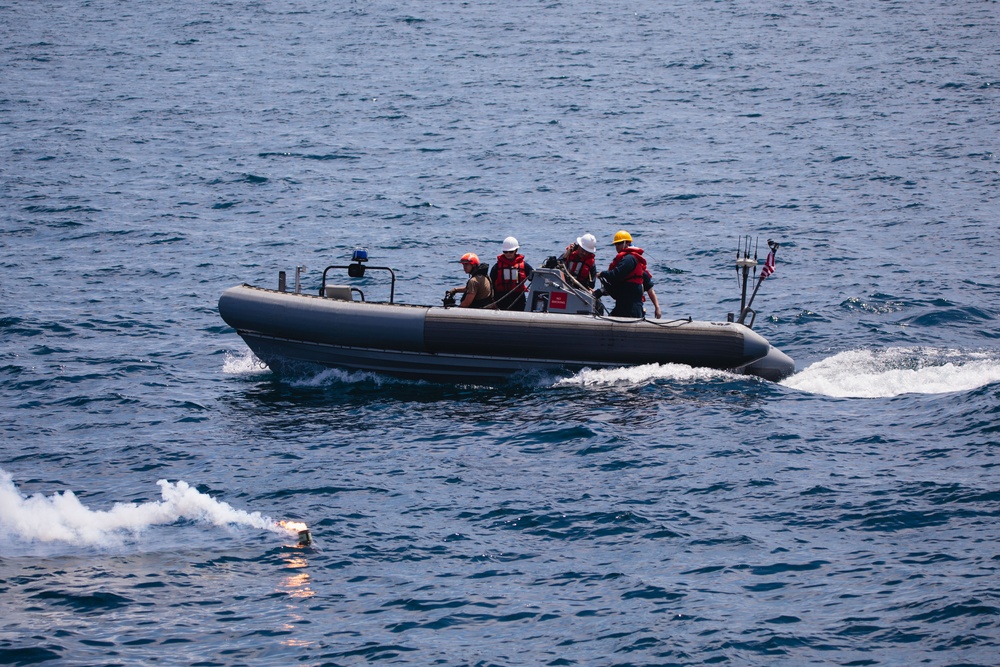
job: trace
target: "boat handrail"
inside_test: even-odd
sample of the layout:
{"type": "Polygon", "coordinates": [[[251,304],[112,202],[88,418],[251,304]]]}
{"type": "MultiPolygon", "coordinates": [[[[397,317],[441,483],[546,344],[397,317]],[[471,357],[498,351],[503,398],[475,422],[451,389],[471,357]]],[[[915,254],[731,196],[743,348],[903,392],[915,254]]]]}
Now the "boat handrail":
{"type": "MultiPolygon", "coordinates": [[[[390,267],[370,266],[363,265],[359,261],[349,265],[331,265],[326,267],[323,272],[322,280],[319,292],[319,296],[325,296],[326,289],[327,273],[332,269],[347,269],[350,277],[363,277],[366,269],[385,270],[389,272],[391,277],[390,295],[389,304],[394,304],[395,273],[390,267]]],[[[362,301],[364,299],[362,294],[362,301]]]]}

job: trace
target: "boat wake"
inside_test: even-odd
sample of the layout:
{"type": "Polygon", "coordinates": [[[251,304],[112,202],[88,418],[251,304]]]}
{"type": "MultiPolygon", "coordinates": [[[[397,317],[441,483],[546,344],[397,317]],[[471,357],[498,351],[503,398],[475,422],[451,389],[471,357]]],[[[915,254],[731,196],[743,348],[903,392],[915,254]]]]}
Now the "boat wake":
{"type": "Polygon", "coordinates": [[[647,364],[638,366],[604,369],[585,369],[570,377],[557,380],[553,386],[559,387],[572,386],[602,386],[625,385],[633,386],[659,380],[688,381],[725,380],[741,377],[729,372],[704,368],[697,368],[681,364],[647,364]]]}
{"type": "Polygon", "coordinates": [[[83,505],[71,489],[48,496],[37,494],[27,497],[20,492],[9,473],[0,468],[0,535],[13,537],[24,541],[57,542],[89,546],[120,546],[129,537],[136,538],[144,529],[185,520],[216,526],[245,526],[287,535],[296,533],[281,523],[259,513],[240,510],[200,492],[183,481],[173,483],[163,480],[156,482],[161,487],[162,501],[140,503],[117,503],[109,510],[94,510],[83,505]]]}
{"type": "Polygon", "coordinates": [[[994,382],[1000,382],[1000,361],[996,354],[963,352],[956,350],[940,350],[929,348],[895,347],[882,350],[855,350],[843,352],[813,364],[781,382],[783,386],[811,393],[834,397],[855,398],[886,398],[908,393],[929,394],[970,391],[994,382]]]}
{"type": "Polygon", "coordinates": [[[290,386],[297,388],[324,387],[337,384],[355,384],[370,383],[378,387],[385,385],[408,384],[415,384],[421,381],[407,380],[384,375],[375,372],[363,371],[352,371],[337,369],[323,369],[314,373],[295,378],[289,378],[290,386]]]}
{"type": "MultiPolygon", "coordinates": [[[[300,373],[285,377],[289,385],[296,388],[307,388],[324,387],[340,384],[372,384],[379,386],[390,384],[419,384],[425,382],[420,380],[406,380],[368,371],[355,371],[325,368],[304,364],[300,373]]],[[[250,349],[245,349],[241,353],[227,352],[223,365],[223,373],[230,375],[251,375],[268,374],[272,372],[250,349]]]]}
{"type": "MultiPolygon", "coordinates": [[[[746,379],[746,376],[709,368],[697,368],[682,364],[652,364],[604,369],[585,369],[568,377],[554,372],[538,370],[525,370],[512,374],[508,379],[508,385],[530,388],[628,385],[635,386],[659,380],[676,381],[696,381],[746,379]]],[[[399,385],[404,386],[427,385],[427,380],[405,379],[368,371],[355,371],[331,368],[304,368],[301,376],[284,378],[294,388],[321,388],[333,385],[374,385],[378,387],[399,385]]],[[[237,375],[250,375],[270,372],[267,367],[248,349],[241,355],[227,353],[222,372],[237,375]]],[[[480,385],[460,383],[464,386],[474,387],[480,385]]]]}
{"type": "Polygon", "coordinates": [[[242,353],[227,352],[224,359],[223,368],[223,372],[229,375],[245,375],[267,373],[271,372],[267,366],[256,357],[250,349],[244,349],[242,353]]]}

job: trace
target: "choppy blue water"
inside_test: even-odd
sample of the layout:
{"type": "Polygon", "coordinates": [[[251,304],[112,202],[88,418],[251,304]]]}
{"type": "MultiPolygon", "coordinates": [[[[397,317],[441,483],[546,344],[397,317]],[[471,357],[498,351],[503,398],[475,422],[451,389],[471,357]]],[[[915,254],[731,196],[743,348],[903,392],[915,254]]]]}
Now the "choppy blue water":
{"type": "MultiPolygon", "coordinates": [[[[0,5],[0,658],[4,664],[406,665],[996,665],[1000,643],[1000,333],[1000,205],[1000,15],[995,1],[687,2],[149,2],[8,0],[0,5]],[[490,259],[511,233],[536,265],[587,230],[605,241],[625,227],[647,251],[666,315],[721,320],[739,304],[732,263],[740,234],[781,241],[777,270],[760,291],[756,329],[797,360],[799,372],[781,384],[670,365],[525,379],[503,387],[425,384],[336,371],[279,380],[260,367],[215,311],[219,293],[240,281],[276,286],[278,273],[303,265],[306,290],[359,244],[397,272],[396,300],[431,304],[462,281],[457,258],[470,249],[490,259]],[[315,542],[304,548],[274,521],[308,522],[315,542]]],[[[369,298],[386,298],[377,279],[364,279],[369,298]]]]}

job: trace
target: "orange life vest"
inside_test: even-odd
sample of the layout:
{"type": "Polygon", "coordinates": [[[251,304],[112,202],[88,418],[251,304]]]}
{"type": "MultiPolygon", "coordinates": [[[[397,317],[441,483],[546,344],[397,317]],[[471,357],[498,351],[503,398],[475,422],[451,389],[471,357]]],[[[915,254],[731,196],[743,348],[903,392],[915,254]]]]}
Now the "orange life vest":
{"type": "Polygon", "coordinates": [[[588,286],[593,279],[595,264],[595,256],[576,246],[567,257],[565,264],[568,271],[582,283],[588,286]]]}
{"type": "Polygon", "coordinates": [[[643,250],[640,248],[628,246],[622,252],[618,253],[610,265],[608,271],[614,270],[626,255],[632,255],[635,260],[635,267],[628,275],[623,278],[622,282],[641,285],[643,284],[643,275],[646,269],[646,259],[642,256],[643,250]]]}
{"type": "Polygon", "coordinates": [[[508,259],[502,254],[497,257],[497,270],[496,279],[493,286],[496,293],[504,294],[516,290],[527,293],[528,289],[524,283],[527,277],[523,255],[518,254],[512,259],[508,259]]]}

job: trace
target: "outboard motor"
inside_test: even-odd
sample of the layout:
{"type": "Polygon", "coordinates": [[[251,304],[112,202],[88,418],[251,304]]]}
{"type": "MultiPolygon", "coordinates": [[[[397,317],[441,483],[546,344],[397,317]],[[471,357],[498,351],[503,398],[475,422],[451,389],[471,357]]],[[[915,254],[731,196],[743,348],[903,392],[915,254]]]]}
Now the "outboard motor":
{"type": "Polygon", "coordinates": [[[583,290],[577,289],[568,284],[560,270],[553,268],[540,268],[533,271],[527,302],[529,312],[541,312],[590,315],[594,313],[595,301],[593,295],[583,290]]]}

